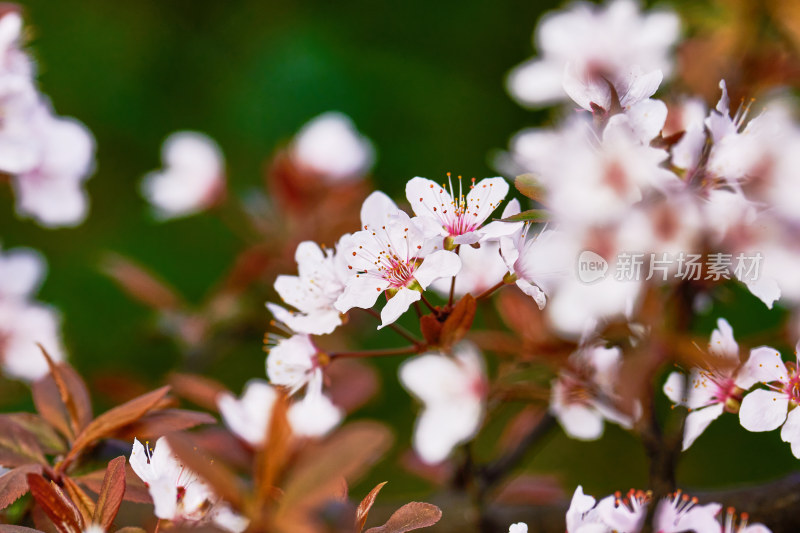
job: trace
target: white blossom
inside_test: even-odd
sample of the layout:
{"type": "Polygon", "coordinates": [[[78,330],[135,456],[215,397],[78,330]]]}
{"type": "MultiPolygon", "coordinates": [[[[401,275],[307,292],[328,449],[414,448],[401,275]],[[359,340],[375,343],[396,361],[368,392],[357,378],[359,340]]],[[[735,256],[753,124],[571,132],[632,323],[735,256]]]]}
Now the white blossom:
{"type": "Polygon", "coordinates": [[[225,188],[224,163],[222,153],[218,145],[209,136],[196,132],[182,131],[171,134],[165,141],[162,148],[162,156],[163,170],[151,172],[144,177],[141,186],[142,194],[153,206],[158,217],[164,219],[189,216],[205,209],[214,203],[223,192],[225,188]]]}
{"type": "Polygon", "coordinates": [[[215,495],[207,484],[193,471],[185,467],[173,453],[165,439],[161,436],[152,449],[148,446],[144,446],[135,438],[129,462],[133,470],[146,485],[155,505],[154,511],[157,518],[179,522],[184,521],[198,523],[211,522],[225,530],[237,533],[247,528],[248,521],[230,510],[229,506],[215,495]]]}
{"type": "MultiPolygon", "coordinates": [[[[550,13],[542,18],[535,31],[535,42],[539,56],[517,67],[508,77],[508,88],[512,95],[523,104],[534,106],[548,105],[566,99],[566,86],[585,85],[585,93],[595,95],[591,100],[605,109],[610,92],[609,83],[614,87],[618,95],[624,98],[629,93],[647,93],[650,89],[633,89],[637,84],[636,72],[646,73],[657,87],[662,73],[668,77],[672,69],[670,50],[679,36],[679,20],[674,14],[665,11],[642,14],[636,1],[630,0],[615,0],[599,6],[585,2],[575,3],[567,10],[550,13]]],[[[647,88],[648,83],[637,83],[647,88]]]]}
{"type": "Polygon", "coordinates": [[[375,159],[375,152],[371,142],[357,131],[352,121],[346,115],[336,112],[327,112],[309,121],[294,138],[290,151],[293,159],[300,167],[308,169],[330,181],[341,181],[360,177],[368,172],[375,159]]]}
{"type": "Polygon", "coordinates": [[[483,362],[480,354],[472,344],[463,343],[455,347],[453,357],[438,353],[431,353],[408,360],[401,365],[399,372],[401,384],[425,405],[417,420],[414,431],[413,446],[420,458],[427,463],[438,463],[446,459],[456,445],[468,441],[477,431],[483,417],[487,384],[483,362]]]}

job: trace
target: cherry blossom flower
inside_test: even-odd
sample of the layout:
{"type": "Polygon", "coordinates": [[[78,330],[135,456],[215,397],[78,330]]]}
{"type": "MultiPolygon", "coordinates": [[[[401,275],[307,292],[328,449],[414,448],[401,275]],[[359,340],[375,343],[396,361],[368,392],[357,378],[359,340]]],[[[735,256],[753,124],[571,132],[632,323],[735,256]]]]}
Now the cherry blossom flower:
{"type": "Polygon", "coordinates": [[[292,159],[302,168],[306,168],[330,181],[341,181],[360,177],[367,173],[375,160],[375,152],[371,142],[357,131],[353,123],[346,115],[336,112],[327,112],[309,121],[294,138],[291,148],[292,159]]]}
{"type": "Polygon", "coordinates": [[[133,470],[146,485],[155,505],[155,514],[158,518],[178,522],[191,522],[198,523],[211,522],[225,530],[237,533],[247,528],[248,521],[235,513],[211,491],[210,487],[194,472],[183,466],[171,450],[167,441],[161,436],[152,449],[143,445],[135,438],[129,462],[133,470]]]}
{"type": "Polygon", "coordinates": [[[339,296],[343,293],[348,276],[347,265],[342,250],[348,246],[350,238],[349,234],[342,237],[336,247],[336,251],[319,247],[316,243],[310,241],[300,242],[295,253],[295,259],[298,265],[298,276],[279,275],[274,285],[276,291],[285,302],[300,311],[295,314],[268,303],[268,307],[278,320],[284,323],[294,332],[320,335],[330,333],[342,323],[341,315],[334,305],[339,296]]]}
{"type": "Polygon", "coordinates": [[[679,533],[689,531],[694,531],[700,533],[715,533],[720,531],[720,525],[716,517],[722,507],[719,503],[711,503],[703,505],[698,505],[698,500],[680,491],[676,491],[671,497],[667,497],[661,500],[656,508],[654,518],[655,529],[660,533],[679,533]]]}
{"type": "Polygon", "coordinates": [[[621,362],[621,352],[618,347],[608,348],[598,345],[590,345],[581,347],[569,357],[569,367],[563,369],[553,383],[551,391],[550,410],[570,437],[581,440],[596,440],[603,434],[604,419],[608,419],[626,428],[632,427],[633,419],[619,411],[615,403],[614,385],[621,362]]]}
{"type": "Polygon", "coordinates": [[[22,217],[31,217],[45,227],[75,226],[85,220],[88,210],[88,201],[82,185],[93,169],[94,140],[87,128],[76,120],[57,116],[46,98],[38,93],[33,77],[34,71],[31,61],[19,47],[22,23],[19,13],[12,11],[0,17],[0,106],[3,116],[3,123],[0,127],[0,170],[12,175],[11,183],[16,195],[16,212],[22,217]]]}
{"type": "Polygon", "coordinates": [[[289,421],[293,431],[297,436],[314,437],[321,437],[325,435],[338,425],[343,418],[343,411],[332,403],[329,397],[323,394],[323,375],[321,369],[317,368],[313,373],[311,379],[307,385],[304,398],[294,403],[289,407],[288,414],[289,421]]]}
{"type": "Polygon", "coordinates": [[[0,254],[0,361],[4,374],[10,377],[27,381],[34,381],[49,373],[49,368],[39,346],[43,346],[54,361],[62,361],[64,356],[60,336],[60,318],[55,310],[32,299],[44,277],[46,268],[44,260],[38,253],[28,249],[14,249],[4,254],[0,254]]]}
{"type": "Polygon", "coordinates": [[[28,125],[36,142],[38,157],[35,164],[16,174],[12,181],[17,197],[16,211],[21,215],[34,217],[40,224],[49,227],[74,226],[83,222],[88,212],[88,199],[82,185],[93,169],[94,140],[88,129],[76,120],[56,117],[45,103],[40,103],[30,116],[28,125]]]}
{"type": "MultiPolygon", "coordinates": [[[[601,7],[584,2],[574,4],[570,9],[549,14],[542,19],[535,31],[535,40],[540,56],[517,67],[510,75],[507,83],[510,93],[523,104],[533,106],[549,105],[565,99],[567,87],[574,95],[576,87],[588,96],[588,100],[606,109],[611,85],[622,98],[629,94],[646,94],[661,81],[661,72],[668,76],[672,69],[670,51],[679,36],[679,20],[673,13],[662,12],[641,13],[637,2],[630,0],[615,0],[601,7]]],[[[580,98],[579,104],[589,109],[586,99],[580,98]]]]}
{"type": "MultiPolygon", "coordinates": [[[[476,296],[500,282],[507,272],[507,268],[500,254],[499,244],[495,242],[483,242],[478,249],[471,246],[461,246],[458,253],[461,260],[462,267],[455,279],[454,296],[459,297],[469,293],[476,296]]],[[[449,294],[451,285],[451,279],[444,278],[433,281],[431,288],[446,298],[449,294]]]]}
{"type": "Polygon", "coordinates": [[[311,381],[314,371],[319,367],[318,356],[319,352],[307,334],[297,334],[287,338],[282,338],[273,346],[269,348],[266,363],[266,369],[270,382],[274,384],[288,387],[292,394],[311,381]]]}
{"type": "MultiPolygon", "coordinates": [[[[517,287],[532,298],[542,310],[545,306],[547,297],[551,296],[559,282],[567,275],[570,259],[568,242],[555,230],[544,230],[529,240],[527,236],[530,225],[526,223],[495,221],[485,227],[484,239],[498,239],[500,254],[509,273],[514,276],[517,287]]],[[[520,212],[520,203],[514,198],[507,205],[502,214],[503,220],[520,212]]]]}
{"type": "Polygon", "coordinates": [[[453,358],[440,353],[431,353],[407,360],[400,366],[399,375],[402,385],[413,395],[425,404],[416,422],[413,440],[414,450],[425,463],[439,463],[445,459],[457,444],[468,441],[477,432],[483,416],[487,385],[483,361],[477,349],[471,344],[463,343],[455,347],[453,358]]]}
{"type": "Polygon", "coordinates": [[[373,306],[382,292],[386,292],[389,299],[381,312],[381,328],[395,321],[415,302],[421,300],[421,294],[435,279],[455,276],[461,268],[461,261],[455,253],[444,250],[435,250],[439,246],[431,242],[430,227],[418,217],[412,218],[400,210],[386,209],[392,202],[383,196],[372,194],[362,206],[362,221],[364,229],[352,235],[349,246],[344,249],[350,275],[343,293],[334,305],[342,314],[354,307],[369,309],[373,306]]]}
{"type": "Polygon", "coordinates": [[[664,385],[663,389],[668,398],[678,405],[685,405],[690,411],[686,418],[683,443],[683,450],[688,449],[704,430],[725,411],[736,413],[739,409],[744,392],[753,386],[763,374],[757,368],[774,357],[775,350],[767,347],[761,347],[751,350],[748,360],[742,364],[739,357],[739,347],[733,336],[733,330],[725,319],[719,318],[717,328],[712,333],[708,348],[710,354],[716,358],[707,368],[693,368],[688,378],[688,387],[684,390],[685,377],[679,372],[671,373],[664,385]]]}
{"type": "MultiPolygon", "coordinates": [[[[754,379],[767,385],[768,389],[755,389],[743,398],[739,412],[740,422],[745,429],[756,432],[770,431],[782,426],[781,435],[782,440],[791,444],[792,453],[800,459],[800,410],[795,408],[800,402],[800,355],[795,362],[784,363],[779,352],[766,347],[757,354],[752,354],[748,363],[754,379]]],[[[800,352],[800,342],[795,353],[800,352]]]]}
{"type": "Polygon", "coordinates": [[[584,494],[582,486],[579,485],[575,490],[565,517],[567,533],[592,533],[597,531],[601,531],[605,532],[607,528],[603,523],[596,507],[596,500],[591,496],[584,494]]]}
{"type": "Polygon", "coordinates": [[[142,193],[153,206],[158,217],[162,219],[167,219],[192,215],[205,209],[214,204],[223,193],[225,188],[224,163],[220,148],[212,139],[202,133],[182,131],[171,134],[165,141],[162,148],[163,170],[151,172],[144,177],[141,186],[142,193]]]}
{"type": "Polygon", "coordinates": [[[232,432],[253,447],[259,447],[264,444],[271,418],[274,405],[277,398],[277,393],[273,387],[263,380],[251,380],[245,386],[240,400],[228,393],[219,394],[216,401],[224,422],[232,432]]]}
{"type": "Polygon", "coordinates": [[[483,179],[476,183],[473,177],[468,194],[464,197],[459,176],[459,192],[457,198],[450,181],[450,191],[426,178],[415,177],[406,184],[406,196],[416,216],[432,219],[441,226],[440,233],[445,239],[445,249],[451,249],[460,244],[475,244],[481,239],[480,227],[508,194],[508,183],[501,177],[483,179]]]}

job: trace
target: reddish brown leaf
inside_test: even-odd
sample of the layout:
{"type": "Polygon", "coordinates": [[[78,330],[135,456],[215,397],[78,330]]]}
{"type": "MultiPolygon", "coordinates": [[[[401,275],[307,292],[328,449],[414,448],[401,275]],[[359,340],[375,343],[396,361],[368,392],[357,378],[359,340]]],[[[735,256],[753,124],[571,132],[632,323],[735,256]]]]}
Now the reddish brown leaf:
{"type": "Polygon", "coordinates": [[[125,403],[106,412],[95,419],[77,436],[69,453],[65,459],[67,462],[76,456],[84,448],[99,439],[106,437],[121,428],[137,420],[159,405],[164,399],[170,388],[166,386],[156,390],[125,403]]]}
{"type": "Polygon", "coordinates": [[[383,526],[371,528],[365,533],[402,533],[434,525],[441,519],[442,513],[440,509],[436,506],[431,504],[419,502],[411,502],[398,509],[383,526]]]}
{"type": "Polygon", "coordinates": [[[120,456],[109,462],[99,495],[93,518],[93,522],[106,530],[110,528],[122,502],[125,493],[126,487],[125,479],[126,475],[126,460],[124,456],[120,456]]]}
{"type": "Polygon", "coordinates": [[[442,326],[442,330],[440,336],[440,345],[448,349],[464,337],[471,327],[477,307],[477,303],[474,297],[467,293],[455,306],[450,314],[442,326]]]}
{"type": "Polygon", "coordinates": [[[81,533],[84,527],[80,514],[73,503],[66,497],[61,489],[53,483],[45,480],[41,475],[29,473],[27,479],[32,495],[37,503],[54,524],[60,533],[81,533]]]}
{"type": "Polygon", "coordinates": [[[169,310],[178,308],[181,303],[181,298],[174,289],[141,266],[122,256],[114,254],[108,254],[104,259],[101,265],[101,270],[115,281],[129,296],[150,307],[162,310],[169,310]]]}
{"type": "Polygon", "coordinates": [[[95,508],[95,503],[69,476],[63,476],[62,479],[63,488],[70,500],[75,506],[79,513],[84,524],[91,523],[95,508]]]}
{"type": "Polygon", "coordinates": [[[27,474],[32,473],[42,474],[42,467],[38,465],[25,465],[10,470],[4,474],[0,476],[0,510],[4,509],[13,503],[29,491],[27,480],[27,474]]]}
{"type": "Polygon", "coordinates": [[[341,359],[326,368],[326,377],[330,382],[327,389],[328,394],[335,405],[350,413],[367,403],[379,390],[379,384],[377,372],[373,367],[353,359],[341,359]]]}
{"type": "Polygon", "coordinates": [[[91,405],[88,392],[84,382],[76,372],[65,363],[56,364],[43,346],[39,344],[40,349],[47,362],[52,376],[58,389],[62,403],[66,409],[73,434],[78,434],[92,419],[91,405]]]}
{"type": "MultiPolygon", "coordinates": [[[[125,490],[123,500],[135,503],[151,504],[153,503],[148,490],[144,483],[133,471],[130,466],[126,466],[125,473],[125,490]]],[[[102,485],[106,474],[106,470],[99,470],[75,478],[75,480],[89,490],[99,495],[102,489],[102,485]]]]}
{"type": "Polygon", "coordinates": [[[31,413],[12,413],[0,415],[0,427],[8,427],[9,424],[15,424],[21,427],[33,435],[41,447],[43,452],[54,455],[67,452],[67,448],[63,440],[48,422],[38,415],[31,413]]]}
{"type": "Polygon", "coordinates": [[[0,533],[42,533],[38,530],[21,526],[0,524],[0,533]]]}
{"type": "Polygon", "coordinates": [[[42,449],[35,435],[17,424],[13,422],[8,422],[0,433],[0,456],[3,460],[0,463],[6,466],[20,466],[24,464],[32,463],[47,464],[47,461],[43,454],[42,449]]]}
{"type": "Polygon", "coordinates": [[[210,411],[218,411],[216,401],[217,395],[223,392],[227,392],[227,388],[220,383],[210,378],[193,374],[178,373],[174,373],[169,376],[168,381],[172,388],[174,394],[210,411]]]}
{"type": "Polygon", "coordinates": [[[74,439],[74,434],[70,425],[70,418],[62,401],[59,390],[51,374],[49,374],[32,383],[32,394],[36,410],[49,424],[57,430],[70,442],[74,439]]]}
{"type": "Polygon", "coordinates": [[[382,482],[374,487],[360,503],[356,511],[356,533],[360,533],[363,529],[367,519],[370,510],[378,494],[387,483],[388,482],[382,482]]]}
{"type": "Polygon", "coordinates": [[[288,398],[285,391],[279,391],[279,395],[272,408],[272,414],[266,437],[266,444],[263,450],[260,450],[257,456],[255,477],[258,502],[262,505],[267,504],[274,491],[273,487],[285,465],[288,453],[291,436],[291,429],[288,419],[288,398]]]}
{"type": "Polygon", "coordinates": [[[194,472],[209,485],[214,493],[227,502],[235,509],[243,509],[243,491],[240,482],[236,476],[222,465],[201,454],[199,449],[195,446],[190,436],[174,432],[166,437],[170,448],[186,468],[194,472]]]}
{"type": "Polygon", "coordinates": [[[511,480],[501,488],[494,500],[500,503],[508,505],[552,505],[562,501],[566,497],[558,479],[552,476],[542,476],[522,475],[511,480]]]}
{"type": "Polygon", "coordinates": [[[296,467],[292,469],[284,484],[284,493],[280,504],[281,512],[289,512],[294,508],[310,509],[334,497],[337,492],[342,477],[351,483],[361,475],[391,447],[392,437],[391,432],[384,425],[374,422],[360,421],[346,425],[325,441],[315,446],[309,446],[298,460],[296,467]]]}
{"type": "Polygon", "coordinates": [[[420,329],[424,339],[430,345],[434,346],[439,345],[442,328],[442,323],[433,316],[434,315],[425,315],[420,318],[420,329]]]}
{"type": "Polygon", "coordinates": [[[148,439],[155,440],[159,437],[173,431],[182,431],[199,425],[216,423],[216,418],[206,413],[195,411],[176,409],[164,409],[149,413],[138,420],[123,427],[112,435],[116,438],[127,441],[132,441],[134,437],[141,440],[148,439]]]}

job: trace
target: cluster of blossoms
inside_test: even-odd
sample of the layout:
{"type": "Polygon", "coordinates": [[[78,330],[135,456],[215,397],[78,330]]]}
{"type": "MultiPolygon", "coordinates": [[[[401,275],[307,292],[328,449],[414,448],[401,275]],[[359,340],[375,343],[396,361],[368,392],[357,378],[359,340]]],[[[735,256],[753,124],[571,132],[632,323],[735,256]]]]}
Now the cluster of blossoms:
{"type": "Polygon", "coordinates": [[[39,346],[46,350],[54,361],[60,361],[64,357],[60,337],[60,319],[55,310],[33,299],[45,275],[46,267],[44,260],[38,253],[28,249],[13,249],[4,253],[0,253],[0,366],[6,376],[27,381],[35,381],[49,372],[48,366],[39,346]]]}
{"type": "MultiPolygon", "coordinates": [[[[594,497],[584,494],[582,487],[578,486],[573,495],[566,517],[566,533],[590,533],[613,532],[636,533],[642,530],[652,498],[650,494],[642,491],[631,490],[625,495],[618,493],[608,496],[597,502],[594,497]]],[[[658,502],[653,518],[653,531],[660,533],[679,533],[684,532],[707,533],[769,533],[770,530],[760,523],[748,524],[749,518],[745,512],[737,518],[734,509],[729,508],[723,513],[721,504],[715,503],[700,505],[697,498],[693,498],[679,490],[658,502]]],[[[509,533],[528,533],[528,527],[523,522],[510,526],[509,533]]]]}
{"type": "Polygon", "coordinates": [[[228,505],[218,499],[204,481],[196,473],[182,465],[179,458],[173,454],[168,442],[163,437],[158,439],[154,447],[150,448],[148,443],[143,445],[135,439],[130,457],[130,464],[133,470],[146,485],[156,506],[154,510],[156,517],[178,523],[182,522],[197,523],[212,523],[221,529],[235,533],[239,533],[247,528],[249,522],[232,511],[228,505]]]}
{"type": "Polygon", "coordinates": [[[16,8],[4,6],[0,18],[0,104],[3,120],[0,130],[0,172],[10,175],[16,198],[16,210],[19,215],[33,218],[40,224],[50,227],[73,226],[82,222],[88,213],[88,199],[82,184],[92,172],[94,161],[94,140],[87,128],[76,120],[57,116],[47,98],[37,91],[35,65],[29,56],[20,48],[23,28],[22,18],[16,8]]]}

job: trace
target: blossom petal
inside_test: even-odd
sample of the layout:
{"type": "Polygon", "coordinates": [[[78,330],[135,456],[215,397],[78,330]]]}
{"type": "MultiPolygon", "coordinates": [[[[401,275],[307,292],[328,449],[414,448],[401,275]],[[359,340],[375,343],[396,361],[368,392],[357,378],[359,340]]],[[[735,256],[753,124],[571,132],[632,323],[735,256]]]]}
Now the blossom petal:
{"type": "Polygon", "coordinates": [[[800,409],[794,408],[788,415],[786,421],[781,430],[781,438],[783,441],[791,444],[792,453],[798,458],[800,458],[800,409]]]}
{"type": "Polygon", "coordinates": [[[687,450],[692,444],[708,426],[714,420],[720,416],[724,410],[724,404],[718,403],[713,405],[692,411],[687,416],[685,424],[683,440],[683,451],[687,450]]]}
{"type": "Polygon", "coordinates": [[[357,274],[349,279],[343,292],[336,301],[334,307],[342,313],[345,313],[354,307],[368,309],[375,305],[379,295],[389,287],[389,282],[384,279],[364,274],[357,274]]]}
{"type": "Polygon", "coordinates": [[[757,432],[771,431],[779,427],[787,419],[788,399],[783,393],[761,389],[757,389],[744,397],[742,401],[739,413],[741,425],[748,431],[757,432]]]}
{"type": "Polygon", "coordinates": [[[419,291],[410,289],[404,287],[399,290],[387,303],[381,311],[381,325],[377,326],[380,329],[396,321],[401,315],[407,311],[411,304],[421,299],[421,294],[419,291]]]}
{"type": "Polygon", "coordinates": [[[752,349],[749,358],[744,364],[737,375],[736,380],[736,385],[746,390],[750,388],[755,384],[759,382],[768,383],[778,381],[786,381],[788,372],[779,352],[773,348],[765,346],[752,349]]]}
{"type": "Polygon", "coordinates": [[[717,328],[712,333],[709,345],[709,351],[716,356],[730,359],[737,364],[739,360],[739,349],[738,344],[735,340],[732,328],[725,318],[720,318],[717,322],[717,328]]]}
{"type": "Polygon", "coordinates": [[[580,440],[588,441],[597,439],[602,436],[604,425],[602,416],[595,410],[582,405],[568,405],[559,410],[555,415],[565,432],[571,437],[580,440]]]}
{"type": "Polygon", "coordinates": [[[431,464],[439,463],[445,459],[456,445],[471,438],[478,428],[482,415],[482,407],[480,402],[465,401],[457,403],[440,403],[424,409],[417,421],[413,439],[414,449],[424,462],[431,464]]]}
{"type": "Polygon", "coordinates": [[[399,210],[395,202],[384,193],[380,191],[375,191],[366,198],[362,205],[360,212],[362,227],[368,225],[374,227],[380,227],[386,223],[389,218],[399,210]]]}
{"type": "Polygon", "coordinates": [[[684,405],[686,400],[685,395],[685,387],[686,379],[685,375],[679,372],[672,372],[668,377],[663,387],[664,394],[676,405],[684,405]]]}
{"type": "Polygon", "coordinates": [[[422,263],[414,273],[414,277],[424,290],[436,279],[447,277],[451,277],[457,275],[461,268],[461,261],[458,255],[452,252],[444,250],[438,250],[425,257],[422,263]]]}

